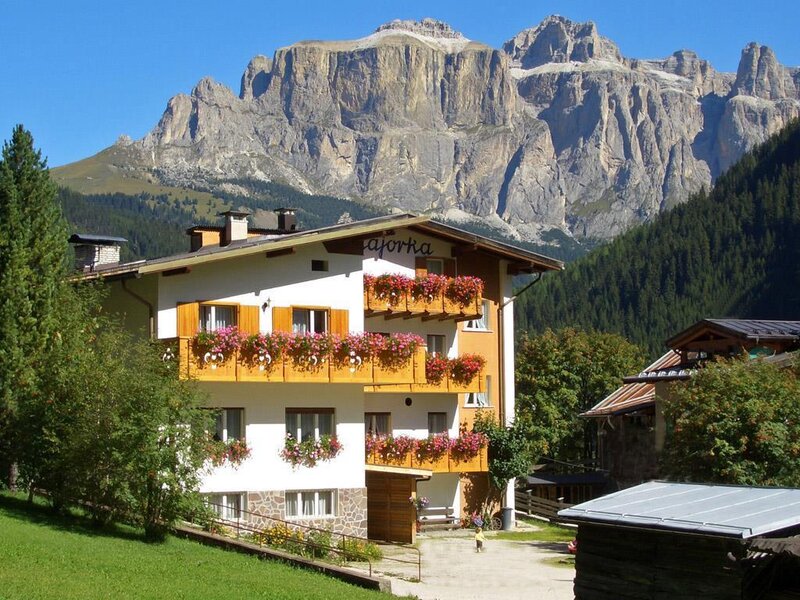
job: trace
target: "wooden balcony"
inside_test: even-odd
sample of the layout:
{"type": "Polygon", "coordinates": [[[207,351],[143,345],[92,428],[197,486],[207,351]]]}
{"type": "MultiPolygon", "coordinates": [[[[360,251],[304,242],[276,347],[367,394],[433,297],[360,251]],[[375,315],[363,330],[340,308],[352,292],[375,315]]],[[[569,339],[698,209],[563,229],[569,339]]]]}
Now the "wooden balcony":
{"type": "Polygon", "coordinates": [[[377,297],[372,290],[364,289],[364,297],[365,317],[383,316],[385,318],[421,318],[425,320],[452,320],[459,321],[479,319],[482,315],[483,299],[481,295],[476,296],[472,302],[463,305],[451,300],[442,292],[426,298],[414,298],[411,293],[404,292],[400,296],[389,299],[377,297]]]}
{"type": "Polygon", "coordinates": [[[472,381],[467,384],[456,381],[447,376],[443,377],[441,381],[437,383],[431,383],[425,382],[405,384],[392,384],[365,386],[365,391],[373,393],[384,392],[437,393],[478,393],[486,391],[486,376],[484,368],[472,381]]]}
{"type": "Polygon", "coordinates": [[[463,460],[459,460],[452,455],[452,451],[448,451],[446,455],[434,461],[417,459],[413,452],[409,452],[403,459],[395,460],[383,458],[378,452],[366,455],[366,464],[370,465],[405,468],[424,469],[439,473],[488,472],[488,447],[483,447],[476,456],[463,460]]]}
{"type": "Polygon", "coordinates": [[[280,360],[272,361],[266,358],[247,361],[236,351],[233,356],[219,356],[208,353],[200,355],[193,350],[191,336],[161,340],[164,345],[164,360],[177,362],[179,377],[186,379],[191,378],[200,381],[243,382],[334,383],[368,384],[372,386],[385,384],[406,385],[425,383],[425,347],[419,348],[411,359],[399,366],[386,366],[376,359],[364,360],[357,357],[342,364],[326,359],[298,364],[290,357],[285,357],[280,360]]]}

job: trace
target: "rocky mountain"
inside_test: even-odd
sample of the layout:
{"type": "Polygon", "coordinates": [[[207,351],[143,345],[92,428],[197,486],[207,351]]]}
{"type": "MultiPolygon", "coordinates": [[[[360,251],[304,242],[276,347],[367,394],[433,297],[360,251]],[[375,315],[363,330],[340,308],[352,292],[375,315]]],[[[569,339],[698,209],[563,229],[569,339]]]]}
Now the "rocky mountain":
{"type": "Polygon", "coordinates": [[[691,51],[682,50],[660,61],[625,58],[613,42],[599,35],[595,25],[553,16],[513,37],[500,50],[470,40],[443,23],[427,19],[420,22],[396,21],[379,27],[372,35],[353,41],[305,41],[277,50],[272,58],[255,56],[244,71],[239,94],[206,77],[189,94],[173,96],[157,126],[140,141],[123,140],[102,155],[115,170],[162,185],[248,194],[244,180],[278,181],[306,191],[348,197],[376,205],[442,213],[452,219],[476,218],[529,239],[537,239],[543,231],[557,227],[577,237],[611,237],[673,205],[712,181],[746,151],[800,115],[800,69],[783,67],[769,48],[752,43],[743,50],[737,74],[719,72],[691,51]]]}

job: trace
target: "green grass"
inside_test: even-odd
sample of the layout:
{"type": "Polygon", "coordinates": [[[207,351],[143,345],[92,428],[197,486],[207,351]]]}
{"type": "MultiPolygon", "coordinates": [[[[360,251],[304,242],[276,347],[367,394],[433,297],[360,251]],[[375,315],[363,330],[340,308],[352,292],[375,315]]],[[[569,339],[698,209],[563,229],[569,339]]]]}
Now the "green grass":
{"type": "Polygon", "coordinates": [[[384,594],[355,587],[325,576],[285,565],[204,546],[197,543],[172,537],[159,544],[145,543],[139,530],[124,526],[99,531],[77,516],[56,516],[46,507],[28,505],[24,500],[0,494],[0,599],[93,599],[98,598],[230,599],[243,598],[290,599],[369,599],[388,598],[384,594]]]}
{"type": "Polygon", "coordinates": [[[546,558],[542,562],[551,566],[560,567],[558,568],[575,569],[575,557],[572,555],[564,555],[562,556],[558,556],[546,558]]]}
{"type": "Polygon", "coordinates": [[[531,524],[536,526],[537,530],[511,531],[502,531],[497,534],[495,538],[500,539],[516,541],[533,541],[557,543],[563,542],[566,543],[575,538],[577,531],[576,529],[561,526],[541,521],[527,521],[531,524]]]}

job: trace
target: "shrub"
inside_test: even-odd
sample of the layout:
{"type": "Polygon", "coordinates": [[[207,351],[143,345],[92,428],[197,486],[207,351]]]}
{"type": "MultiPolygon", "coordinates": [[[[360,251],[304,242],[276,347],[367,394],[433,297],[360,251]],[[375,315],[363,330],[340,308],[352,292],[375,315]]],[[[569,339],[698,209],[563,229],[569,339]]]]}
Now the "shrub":
{"type": "Polygon", "coordinates": [[[332,545],[332,534],[331,530],[312,530],[307,533],[306,538],[307,545],[306,550],[307,555],[314,558],[325,558],[329,556],[332,545]]]}
{"type": "Polygon", "coordinates": [[[347,561],[377,561],[383,559],[383,554],[380,548],[374,543],[356,539],[348,538],[342,538],[337,545],[337,549],[340,551],[340,555],[347,561]]]}

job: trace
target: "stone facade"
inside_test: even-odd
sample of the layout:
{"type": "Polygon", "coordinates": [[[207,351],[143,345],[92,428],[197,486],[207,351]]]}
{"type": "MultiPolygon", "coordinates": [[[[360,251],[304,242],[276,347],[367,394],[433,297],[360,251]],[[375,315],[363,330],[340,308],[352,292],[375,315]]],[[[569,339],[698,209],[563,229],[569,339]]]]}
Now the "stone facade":
{"type": "Polygon", "coordinates": [[[293,518],[287,518],[286,513],[285,491],[265,491],[249,493],[247,510],[266,517],[261,519],[250,514],[250,521],[259,527],[265,527],[271,525],[270,518],[287,520],[301,525],[332,529],[333,532],[360,537],[367,537],[367,488],[347,488],[336,490],[336,516],[332,518],[313,519],[293,518]]]}

